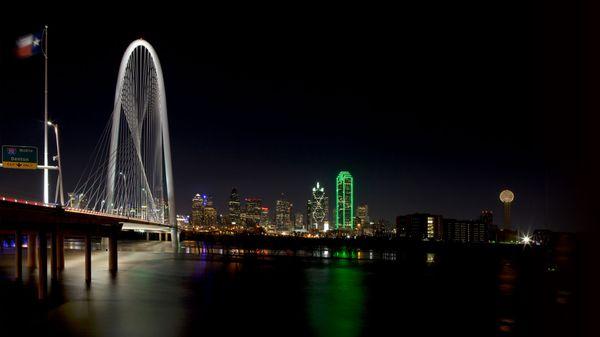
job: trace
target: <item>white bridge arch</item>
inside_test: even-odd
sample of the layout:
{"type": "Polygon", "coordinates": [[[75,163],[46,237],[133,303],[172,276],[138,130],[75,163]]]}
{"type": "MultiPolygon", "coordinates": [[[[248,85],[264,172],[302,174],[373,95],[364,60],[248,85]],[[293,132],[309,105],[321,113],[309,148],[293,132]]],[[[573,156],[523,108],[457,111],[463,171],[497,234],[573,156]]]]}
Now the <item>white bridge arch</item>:
{"type": "Polygon", "coordinates": [[[171,229],[173,243],[177,244],[177,226],[167,107],[163,75],[159,59],[152,45],[145,40],[139,39],[130,44],[123,55],[118,74],[112,115],[90,162],[75,190],[69,197],[69,203],[71,207],[145,220],[150,224],[168,225],[171,229]]]}

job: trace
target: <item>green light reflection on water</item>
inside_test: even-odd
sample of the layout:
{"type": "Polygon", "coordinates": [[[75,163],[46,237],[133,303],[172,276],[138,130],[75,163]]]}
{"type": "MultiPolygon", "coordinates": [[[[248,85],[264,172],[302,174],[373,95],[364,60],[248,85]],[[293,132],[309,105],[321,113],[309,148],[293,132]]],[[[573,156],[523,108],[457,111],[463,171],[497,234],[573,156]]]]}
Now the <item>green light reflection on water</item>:
{"type": "Polygon", "coordinates": [[[361,334],[363,323],[364,300],[363,281],[363,271],[350,265],[346,260],[336,264],[307,270],[308,288],[308,298],[307,309],[311,326],[314,330],[316,336],[326,336],[349,337],[357,336],[361,334]]]}

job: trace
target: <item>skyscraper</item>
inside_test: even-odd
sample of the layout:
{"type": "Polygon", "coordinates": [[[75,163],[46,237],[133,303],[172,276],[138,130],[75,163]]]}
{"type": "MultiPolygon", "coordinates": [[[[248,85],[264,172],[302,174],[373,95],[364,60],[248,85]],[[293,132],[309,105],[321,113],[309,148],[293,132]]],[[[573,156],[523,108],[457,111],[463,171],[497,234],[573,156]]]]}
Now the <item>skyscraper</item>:
{"type": "Polygon", "coordinates": [[[265,207],[262,207],[261,210],[260,221],[260,225],[263,227],[267,228],[270,226],[269,215],[269,208],[265,207]]]}
{"type": "Polygon", "coordinates": [[[217,225],[217,209],[212,206],[207,206],[204,208],[203,221],[203,226],[208,227],[217,225]]]}
{"type": "Polygon", "coordinates": [[[294,218],[294,230],[297,231],[301,231],[305,230],[304,222],[304,218],[302,213],[300,212],[296,212],[294,218]]]}
{"type": "Polygon", "coordinates": [[[276,229],[279,231],[290,231],[292,228],[291,216],[292,210],[292,204],[286,200],[283,193],[281,199],[276,201],[276,229]]]}
{"type": "Polygon", "coordinates": [[[313,229],[324,230],[324,222],[328,220],[329,212],[328,198],[325,194],[324,186],[323,188],[318,181],[315,187],[313,187],[312,192],[312,197],[307,203],[307,219],[308,229],[313,229]]]}
{"type": "Polygon", "coordinates": [[[368,205],[366,204],[361,204],[361,205],[357,207],[357,217],[360,223],[363,228],[369,223],[368,209],[368,205]]]}
{"type": "Polygon", "coordinates": [[[353,199],[354,195],[353,176],[347,171],[341,171],[336,178],[336,229],[354,229],[354,212],[353,199]]]}
{"type": "Polygon", "coordinates": [[[245,221],[246,226],[255,226],[259,225],[261,216],[262,208],[262,200],[259,198],[245,198],[245,217],[246,223],[245,221]]]}
{"type": "Polygon", "coordinates": [[[205,202],[204,198],[199,194],[196,194],[192,200],[192,204],[191,221],[190,219],[191,224],[194,228],[202,225],[205,202]]]}
{"type": "Polygon", "coordinates": [[[240,198],[239,196],[236,188],[233,188],[231,192],[230,197],[228,204],[229,218],[230,224],[241,224],[240,219],[240,198]]]}

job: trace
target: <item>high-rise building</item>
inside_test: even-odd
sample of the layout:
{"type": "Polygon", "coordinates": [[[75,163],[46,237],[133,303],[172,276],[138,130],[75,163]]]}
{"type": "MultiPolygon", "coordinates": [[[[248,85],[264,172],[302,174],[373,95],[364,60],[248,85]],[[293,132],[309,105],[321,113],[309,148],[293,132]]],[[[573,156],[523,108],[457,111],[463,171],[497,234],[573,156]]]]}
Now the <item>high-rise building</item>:
{"type": "Polygon", "coordinates": [[[176,218],[177,224],[179,229],[186,231],[190,231],[193,230],[189,222],[189,216],[179,215],[178,214],[176,218]]]}
{"type": "Polygon", "coordinates": [[[322,187],[318,181],[315,187],[313,187],[312,192],[312,197],[307,203],[307,221],[308,229],[313,229],[324,230],[324,222],[328,221],[329,215],[329,207],[328,203],[329,201],[327,196],[325,196],[325,191],[323,185],[322,187]]]}
{"type": "Polygon", "coordinates": [[[217,211],[214,205],[212,200],[212,196],[204,194],[196,194],[192,201],[191,226],[197,229],[200,227],[206,227],[215,226],[217,222],[217,211]]]}
{"type": "Polygon", "coordinates": [[[207,206],[204,208],[203,221],[203,225],[204,227],[208,227],[217,226],[217,209],[212,206],[207,206]]]}
{"type": "Polygon", "coordinates": [[[451,242],[474,243],[484,243],[489,241],[489,226],[481,221],[458,220],[452,219],[444,219],[444,240],[451,242]]]}
{"type": "Polygon", "coordinates": [[[294,230],[297,231],[303,231],[305,230],[304,221],[304,217],[302,213],[298,212],[296,212],[294,218],[294,230]]]}
{"type": "Polygon", "coordinates": [[[369,224],[368,208],[368,204],[361,204],[361,205],[357,207],[357,217],[361,226],[364,228],[367,224],[369,224]]]}
{"type": "Polygon", "coordinates": [[[192,207],[191,218],[190,222],[191,224],[194,228],[202,226],[204,209],[205,205],[205,200],[202,195],[198,194],[196,194],[192,200],[192,207]]]}
{"type": "Polygon", "coordinates": [[[258,198],[246,198],[245,201],[245,225],[250,227],[259,225],[262,211],[262,199],[258,198]]]}
{"type": "Polygon", "coordinates": [[[263,207],[261,208],[260,221],[260,225],[263,227],[267,228],[270,226],[269,215],[269,208],[265,207],[263,207]]]}
{"type": "Polygon", "coordinates": [[[439,241],[443,239],[443,220],[441,215],[436,215],[420,213],[410,214],[411,215],[399,216],[396,219],[396,234],[399,238],[403,238],[415,240],[420,240],[439,241]]]}
{"type": "Polygon", "coordinates": [[[286,200],[283,193],[281,199],[276,201],[276,229],[281,232],[282,231],[291,231],[292,227],[291,215],[292,211],[292,204],[286,200]]]}
{"type": "Polygon", "coordinates": [[[240,225],[241,223],[240,212],[240,198],[236,188],[233,188],[231,192],[230,197],[228,204],[229,218],[230,224],[234,224],[240,225]]]}
{"type": "Polygon", "coordinates": [[[336,229],[354,229],[354,206],[353,202],[354,194],[354,184],[352,175],[347,171],[341,171],[336,178],[336,229]]]}

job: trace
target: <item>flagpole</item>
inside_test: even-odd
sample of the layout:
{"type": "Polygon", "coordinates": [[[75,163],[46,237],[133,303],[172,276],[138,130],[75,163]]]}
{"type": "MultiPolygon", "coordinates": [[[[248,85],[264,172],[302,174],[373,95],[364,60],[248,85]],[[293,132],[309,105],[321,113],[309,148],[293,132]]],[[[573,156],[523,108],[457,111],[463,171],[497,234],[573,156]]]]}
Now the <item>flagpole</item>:
{"type": "MultiPolygon", "coordinates": [[[[44,166],[47,167],[48,165],[48,56],[47,52],[48,40],[48,26],[45,24],[43,38],[44,36],[44,56],[45,64],[44,87],[44,166]]],[[[49,204],[49,172],[46,167],[44,170],[44,200],[44,204],[49,204]]]]}

